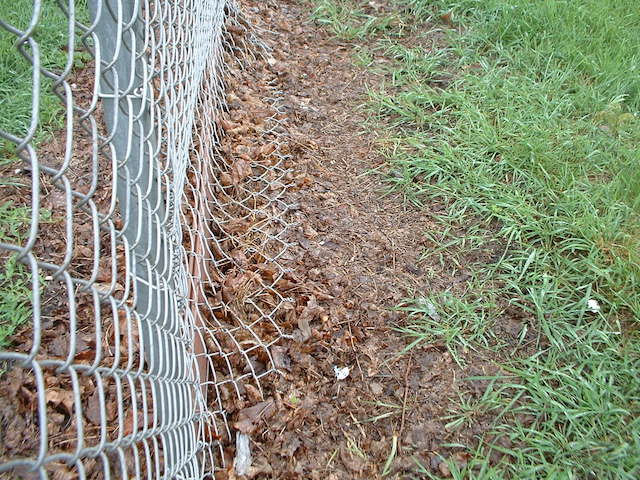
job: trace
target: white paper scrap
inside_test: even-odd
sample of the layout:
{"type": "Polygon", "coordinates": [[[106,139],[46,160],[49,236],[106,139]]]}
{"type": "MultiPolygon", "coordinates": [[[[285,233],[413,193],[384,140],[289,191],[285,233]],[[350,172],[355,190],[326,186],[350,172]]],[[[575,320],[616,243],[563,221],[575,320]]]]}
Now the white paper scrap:
{"type": "Polygon", "coordinates": [[[250,439],[248,435],[238,432],[236,433],[236,452],[233,464],[236,475],[246,475],[252,463],[252,458],[250,448],[250,439]]]}
{"type": "Polygon", "coordinates": [[[342,380],[348,377],[350,373],[350,370],[348,366],[341,368],[336,367],[338,366],[333,366],[334,370],[337,380],[342,380]]]}

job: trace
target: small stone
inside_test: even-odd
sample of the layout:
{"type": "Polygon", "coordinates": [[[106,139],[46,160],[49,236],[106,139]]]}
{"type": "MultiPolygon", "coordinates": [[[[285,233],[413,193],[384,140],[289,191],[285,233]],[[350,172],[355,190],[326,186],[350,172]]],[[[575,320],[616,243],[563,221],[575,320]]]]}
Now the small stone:
{"type": "Polygon", "coordinates": [[[370,388],[372,392],[375,396],[379,396],[382,395],[383,391],[383,387],[381,384],[377,383],[371,383],[370,386],[370,388]]]}

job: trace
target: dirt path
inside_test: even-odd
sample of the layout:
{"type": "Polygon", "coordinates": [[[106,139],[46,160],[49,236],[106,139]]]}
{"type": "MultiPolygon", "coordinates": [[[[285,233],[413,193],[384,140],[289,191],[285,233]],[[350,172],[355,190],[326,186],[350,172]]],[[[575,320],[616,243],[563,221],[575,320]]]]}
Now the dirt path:
{"type": "Polygon", "coordinates": [[[456,280],[442,272],[442,267],[418,262],[424,247],[423,232],[435,228],[426,212],[407,203],[397,194],[384,196],[385,184],[379,175],[366,173],[385,164],[375,145],[375,134],[364,129],[365,114],[356,107],[365,100],[365,86],[378,80],[353,65],[352,49],[337,42],[309,20],[310,5],[286,1],[275,7],[255,4],[252,10],[272,33],[266,35],[276,61],[270,65],[280,78],[289,125],[288,139],[299,190],[290,194],[289,201],[300,206],[293,215],[298,224],[290,241],[299,242],[285,263],[294,270],[299,285],[296,299],[299,330],[295,332],[296,340],[285,345],[282,362],[290,370],[271,387],[280,411],[265,424],[266,431],[254,440],[254,465],[251,475],[261,478],[378,478],[386,470],[392,479],[424,476],[415,460],[434,472],[448,477],[449,471],[440,458],[453,456],[460,464],[467,460],[462,452],[441,447],[443,442],[473,443],[472,437],[487,428],[481,417],[474,420],[474,430],[447,431],[441,419],[459,398],[460,379],[470,375],[487,373],[487,364],[479,359],[468,363],[473,366],[460,370],[442,344],[431,344],[414,349],[410,355],[398,355],[409,341],[392,328],[403,322],[402,314],[390,310],[404,299],[451,286],[456,280]],[[335,367],[351,369],[348,378],[337,380],[335,367]]]}

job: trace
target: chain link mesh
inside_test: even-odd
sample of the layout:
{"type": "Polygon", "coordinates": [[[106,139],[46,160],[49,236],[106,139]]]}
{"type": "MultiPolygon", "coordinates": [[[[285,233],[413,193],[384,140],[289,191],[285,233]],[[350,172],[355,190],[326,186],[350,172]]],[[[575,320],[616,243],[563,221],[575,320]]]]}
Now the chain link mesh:
{"type": "Polygon", "coordinates": [[[0,132],[3,142],[1,211],[19,213],[20,222],[0,231],[1,295],[10,287],[17,296],[15,312],[28,311],[26,324],[15,323],[0,352],[0,419],[4,438],[0,442],[0,476],[27,478],[204,478],[225,464],[224,446],[232,441],[228,411],[265,400],[261,380],[278,368],[275,343],[283,337],[292,302],[284,296],[288,273],[278,261],[287,252],[288,206],[282,198],[291,178],[285,166],[288,158],[277,141],[282,119],[276,87],[263,78],[264,92],[238,87],[228,103],[225,98],[226,84],[250,85],[257,41],[235,4],[225,0],[33,0],[23,22],[3,17],[0,32],[13,43],[10,62],[28,66],[31,108],[21,125],[0,132]],[[41,28],[59,17],[63,19],[59,45],[42,41],[41,28]],[[53,50],[65,60],[59,65],[48,64],[53,50]],[[52,118],[43,117],[52,102],[60,104],[52,118]]]}

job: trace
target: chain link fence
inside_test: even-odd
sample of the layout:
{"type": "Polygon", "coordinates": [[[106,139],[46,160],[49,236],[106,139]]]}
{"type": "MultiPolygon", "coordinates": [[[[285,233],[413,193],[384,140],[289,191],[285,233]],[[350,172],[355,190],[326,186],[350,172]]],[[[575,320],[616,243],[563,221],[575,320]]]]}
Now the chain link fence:
{"type": "Polygon", "coordinates": [[[267,79],[261,92],[242,87],[227,104],[224,93],[255,64],[256,39],[235,3],[225,0],[17,0],[14,11],[1,11],[2,42],[12,47],[0,50],[2,75],[27,85],[27,96],[3,87],[0,107],[28,99],[24,116],[2,111],[2,161],[0,249],[0,297],[5,298],[0,356],[0,429],[0,476],[26,478],[211,478],[216,469],[230,467],[224,447],[234,442],[229,412],[274,408],[263,390],[263,378],[281,367],[277,342],[284,336],[292,303],[285,295],[288,273],[278,261],[287,252],[288,206],[282,198],[288,186],[287,156],[277,141],[283,115],[278,106],[278,91],[267,79]],[[241,112],[253,108],[255,121],[242,120],[241,112]]]}

